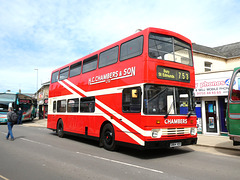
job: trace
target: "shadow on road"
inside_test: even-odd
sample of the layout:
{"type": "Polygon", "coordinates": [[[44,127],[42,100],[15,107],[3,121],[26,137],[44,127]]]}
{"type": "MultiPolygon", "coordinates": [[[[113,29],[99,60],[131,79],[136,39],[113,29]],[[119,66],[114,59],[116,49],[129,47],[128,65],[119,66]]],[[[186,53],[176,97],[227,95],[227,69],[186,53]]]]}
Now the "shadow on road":
{"type": "MultiPolygon", "coordinates": [[[[154,149],[145,150],[141,150],[133,148],[122,146],[121,146],[114,152],[118,153],[125,154],[125,155],[134,157],[142,159],[152,159],[164,157],[169,156],[174,156],[183,154],[188,153],[195,152],[192,149],[185,146],[186,147],[172,148],[154,149]]],[[[97,148],[101,148],[99,146],[99,142],[95,140],[83,138],[83,137],[68,135],[66,135],[63,137],[73,141],[76,141],[80,143],[84,143],[89,145],[94,146],[97,148]]],[[[58,135],[54,132],[51,132],[52,135],[56,136],[58,135]]]]}
{"type": "Polygon", "coordinates": [[[132,149],[130,148],[120,147],[118,151],[118,152],[122,153],[126,155],[133,156],[137,158],[144,159],[150,159],[161,158],[169,156],[174,156],[183,154],[192,152],[195,151],[191,149],[186,147],[172,148],[153,149],[143,150],[132,149]]]}

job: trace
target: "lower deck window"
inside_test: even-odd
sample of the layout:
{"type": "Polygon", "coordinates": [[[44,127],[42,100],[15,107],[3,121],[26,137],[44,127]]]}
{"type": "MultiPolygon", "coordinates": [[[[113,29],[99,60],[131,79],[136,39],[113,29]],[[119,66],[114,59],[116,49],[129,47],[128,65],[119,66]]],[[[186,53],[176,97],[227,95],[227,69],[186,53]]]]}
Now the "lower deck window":
{"type": "Polygon", "coordinates": [[[56,101],[54,101],[53,104],[53,112],[56,113],[57,111],[56,105],[56,101]]]}
{"type": "Polygon", "coordinates": [[[133,88],[128,88],[123,90],[122,99],[122,110],[123,112],[134,113],[139,113],[141,110],[141,88],[139,87],[135,87],[133,88]]]}
{"type": "Polygon", "coordinates": [[[79,110],[79,99],[77,98],[73,99],[69,99],[67,105],[67,112],[78,112],[79,110]]]}
{"type": "Polygon", "coordinates": [[[81,98],[80,103],[80,112],[95,112],[95,97],[83,97],[85,98],[81,98]]]}
{"type": "Polygon", "coordinates": [[[66,100],[58,100],[57,103],[57,112],[66,112],[66,100]]]}

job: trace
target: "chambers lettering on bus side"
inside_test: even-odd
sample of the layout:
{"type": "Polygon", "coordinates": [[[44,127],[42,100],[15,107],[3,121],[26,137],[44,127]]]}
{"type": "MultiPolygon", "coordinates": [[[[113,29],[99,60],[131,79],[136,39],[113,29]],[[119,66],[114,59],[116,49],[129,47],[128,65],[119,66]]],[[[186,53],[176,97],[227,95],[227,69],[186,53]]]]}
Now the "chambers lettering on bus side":
{"type": "Polygon", "coordinates": [[[133,67],[125,68],[124,70],[116,71],[107,73],[102,75],[98,75],[91,78],[89,78],[88,83],[90,85],[98,83],[106,82],[110,82],[111,80],[115,80],[123,78],[132,77],[130,76],[135,76],[136,74],[136,68],[135,66],[133,67]]]}
{"type": "Polygon", "coordinates": [[[166,119],[164,120],[165,124],[187,124],[187,119],[166,119]]]}

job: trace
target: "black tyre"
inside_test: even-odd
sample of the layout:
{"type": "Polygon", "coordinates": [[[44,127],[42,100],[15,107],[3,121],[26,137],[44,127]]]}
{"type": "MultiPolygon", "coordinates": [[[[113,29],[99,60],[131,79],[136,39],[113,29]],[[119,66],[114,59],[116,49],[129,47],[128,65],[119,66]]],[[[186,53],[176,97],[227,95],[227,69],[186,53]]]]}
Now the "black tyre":
{"type": "Polygon", "coordinates": [[[58,122],[57,129],[57,135],[61,138],[65,137],[64,136],[63,123],[61,120],[58,122]]]}
{"type": "Polygon", "coordinates": [[[116,149],[115,134],[113,126],[110,124],[106,124],[103,128],[101,135],[101,141],[103,145],[103,147],[107,150],[112,151],[116,149]]]}

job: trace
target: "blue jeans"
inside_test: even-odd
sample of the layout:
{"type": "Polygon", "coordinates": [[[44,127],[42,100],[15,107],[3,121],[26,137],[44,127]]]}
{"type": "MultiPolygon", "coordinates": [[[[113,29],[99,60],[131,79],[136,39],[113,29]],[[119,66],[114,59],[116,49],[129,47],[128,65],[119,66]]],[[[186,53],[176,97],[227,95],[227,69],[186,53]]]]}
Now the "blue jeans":
{"type": "Polygon", "coordinates": [[[12,140],[13,139],[14,139],[13,135],[12,130],[14,124],[11,122],[7,122],[8,128],[8,133],[6,137],[8,139],[10,134],[12,140]]]}

